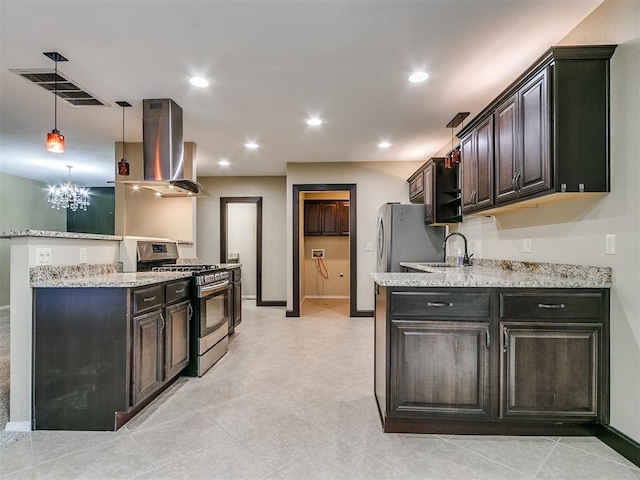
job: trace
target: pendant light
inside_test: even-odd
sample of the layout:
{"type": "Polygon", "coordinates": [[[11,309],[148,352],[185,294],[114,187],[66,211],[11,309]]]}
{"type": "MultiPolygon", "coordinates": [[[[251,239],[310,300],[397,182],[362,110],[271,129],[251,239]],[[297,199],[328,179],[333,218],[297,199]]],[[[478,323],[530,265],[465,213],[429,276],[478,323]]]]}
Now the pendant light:
{"type": "Polygon", "coordinates": [[[123,176],[128,176],[130,173],[130,166],[126,159],[125,129],[125,108],[133,106],[131,104],[125,101],[116,101],[115,103],[122,107],[122,143],[123,155],[121,159],[118,163],[118,175],[123,176]]]}
{"type": "Polygon", "coordinates": [[[57,66],[57,62],[69,61],[58,52],[44,52],[42,53],[55,62],[54,89],[54,129],[49,133],[47,135],[46,147],[48,151],[55,153],[64,153],[65,145],[64,137],[57,128],[57,83],[58,79],[57,66]]]}

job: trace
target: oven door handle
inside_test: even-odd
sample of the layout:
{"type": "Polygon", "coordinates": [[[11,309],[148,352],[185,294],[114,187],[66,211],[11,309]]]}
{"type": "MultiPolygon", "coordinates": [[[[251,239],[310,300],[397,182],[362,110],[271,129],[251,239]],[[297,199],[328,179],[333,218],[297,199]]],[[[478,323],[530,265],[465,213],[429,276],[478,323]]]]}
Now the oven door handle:
{"type": "Polygon", "coordinates": [[[208,295],[217,293],[224,290],[228,288],[229,284],[228,279],[222,283],[218,283],[214,285],[208,286],[203,286],[198,288],[198,297],[201,298],[208,295]]]}

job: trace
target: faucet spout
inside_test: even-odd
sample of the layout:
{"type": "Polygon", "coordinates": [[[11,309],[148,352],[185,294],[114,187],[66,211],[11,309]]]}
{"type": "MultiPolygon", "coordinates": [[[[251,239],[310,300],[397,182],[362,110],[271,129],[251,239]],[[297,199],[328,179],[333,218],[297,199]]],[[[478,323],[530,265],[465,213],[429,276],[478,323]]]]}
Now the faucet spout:
{"type": "Polygon", "coordinates": [[[446,244],[448,239],[453,236],[459,236],[463,239],[464,245],[464,249],[463,266],[471,266],[472,264],[470,258],[468,254],[467,241],[466,237],[462,234],[458,232],[452,232],[445,237],[443,244],[443,249],[447,248],[446,247],[446,244]]]}

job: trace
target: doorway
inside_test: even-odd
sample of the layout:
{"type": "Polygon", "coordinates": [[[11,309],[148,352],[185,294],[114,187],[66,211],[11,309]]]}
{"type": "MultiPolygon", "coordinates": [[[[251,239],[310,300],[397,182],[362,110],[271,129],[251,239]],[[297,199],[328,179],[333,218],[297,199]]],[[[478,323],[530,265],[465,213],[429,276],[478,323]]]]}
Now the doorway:
{"type": "Polygon", "coordinates": [[[286,301],[263,300],[262,258],[263,214],[262,197],[220,197],[220,262],[226,264],[229,252],[229,240],[236,242],[234,246],[244,249],[244,253],[235,251],[230,253],[242,253],[239,262],[247,267],[243,272],[243,291],[248,295],[255,295],[257,306],[286,306],[286,301]],[[247,237],[254,245],[253,249],[246,241],[247,237]],[[230,208],[236,213],[230,218],[230,208]],[[245,224],[233,226],[234,221],[245,224]],[[241,238],[237,238],[236,233],[240,234],[241,238]],[[250,280],[252,276],[256,281],[250,280]],[[245,283],[245,279],[251,282],[245,283]],[[232,234],[230,230],[235,230],[232,234]]]}
{"type": "Polygon", "coordinates": [[[293,302],[292,309],[286,312],[287,317],[299,317],[301,304],[301,248],[303,236],[302,222],[303,218],[301,207],[302,203],[301,199],[303,192],[347,192],[349,205],[349,317],[371,316],[371,312],[362,312],[357,310],[357,252],[356,248],[357,242],[357,191],[356,184],[299,184],[293,186],[293,273],[293,302]]]}

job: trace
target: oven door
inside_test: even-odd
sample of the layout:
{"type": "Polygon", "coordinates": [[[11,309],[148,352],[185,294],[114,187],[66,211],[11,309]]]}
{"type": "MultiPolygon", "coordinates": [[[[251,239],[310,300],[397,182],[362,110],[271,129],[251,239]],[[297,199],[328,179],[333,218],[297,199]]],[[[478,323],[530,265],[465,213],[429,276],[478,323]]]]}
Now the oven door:
{"type": "Polygon", "coordinates": [[[199,337],[204,338],[224,327],[224,332],[228,331],[228,325],[230,313],[229,303],[230,299],[230,290],[231,286],[228,281],[221,284],[198,287],[198,298],[200,309],[200,328],[199,337]]]}

